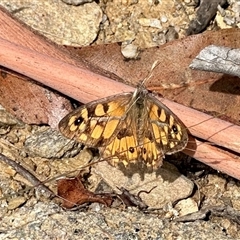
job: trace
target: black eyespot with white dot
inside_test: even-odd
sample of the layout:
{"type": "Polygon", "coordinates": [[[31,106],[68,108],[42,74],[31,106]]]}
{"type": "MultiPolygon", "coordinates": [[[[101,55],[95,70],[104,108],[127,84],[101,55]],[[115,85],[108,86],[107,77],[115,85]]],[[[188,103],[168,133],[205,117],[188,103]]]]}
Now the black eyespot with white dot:
{"type": "Polygon", "coordinates": [[[172,128],[173,131],[176,135],[178,132],[178,130],[176,125],[173,125],[172,128]]]}
{"type": "Polygon", "coordinates": [[[129,151],[130,153],[134,153],[135,151],[134,147],[129,147],[129,151]]]}
{"type": "Polygon", "coordinates": [[[84,120],[81,116],[77,118],[76,118],[74,122],[75,127],[76,126],[79,126],[84,120]]]}

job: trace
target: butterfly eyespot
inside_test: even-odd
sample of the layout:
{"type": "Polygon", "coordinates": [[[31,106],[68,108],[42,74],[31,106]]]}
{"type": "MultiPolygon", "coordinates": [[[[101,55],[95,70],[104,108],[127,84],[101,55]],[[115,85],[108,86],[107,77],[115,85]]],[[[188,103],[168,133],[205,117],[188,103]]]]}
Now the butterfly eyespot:
{"type": "Polygon", "coordinates": [[[85,120],[80,116],[81,117],[76,118],[74,122],[74,125],[78,126],[79,125],[85,120]]]}
{"type": "Polygon", "coordinates": [[[175,124],[174,126],[173,124],[172,129],[175,134],[179,133],[178,132],[178,130],[175,124]]]}
{"type": "Polygon", "coordinates": [[[142,148],[142,153],[145,154],[146,154],[147,151],[146,148],[142,148]]]}
{"type": "Polygon", "coordinates": [[[134,147],[130,147],[129,150],[130,153],[134,153],[135,149],[134,151],[134,147]]]}

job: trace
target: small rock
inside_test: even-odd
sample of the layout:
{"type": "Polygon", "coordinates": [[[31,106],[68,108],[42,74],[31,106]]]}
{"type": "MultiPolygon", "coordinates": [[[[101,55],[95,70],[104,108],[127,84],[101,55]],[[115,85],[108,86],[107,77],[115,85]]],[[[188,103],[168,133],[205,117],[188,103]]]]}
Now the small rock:
{"type": "Polygon", "coordinates": [[[179,212],[179,216],[183,216],[191,213],[196,212],[199,210],[197,204],[192,198],[187,198],[189,199],[185,199],[180,201],[175,205],[175,210],[176,208],[179,212]]]}
{"type": "MultiPolygon", "coordinates": [[[[99,32],[100,24],[102,20],[102,11],[100,7],[97,3],[93,2],[86,4],[82,5],[78,7],[71,5],[67,5],[61,1],[52,0],[44,1],[20,1],[11,1],[10,5],[8,1],[1,1],[1,5],[11,12],[17,9],[21,9],[21,11],[17,11],[14,16],[27,24],[34,27],[34,29],[44,35],[51,40],[61,45],[81,46],[85,46],[91,44],[96,38],[99,32]]],[[[69,1],[73,4],[81,1],[79,0],[69,1]]],[[[82,2],[86,2],[86,0],[82,0],[82,2]]]]}
{"type": "Polygon", "coordinates": [[[47,158],[53,158],[70,157],[74,156],[80,152],[81,148],[81,144],[75,142],[75,141],[67,139],[61,135],[61,133],[57,131],[50,128],[46,128],[48,129],[41,130],[41,129],[27,138],[25,142],[25,147],[30,156],[37,156],[47,158]]]}
{"type": "Polygon", "coordinates": [[[136,45],[132,44],[128,44],[122,43],[121,48],[121,52],[125,58],[130,59],[137,59],[138,55],[139,55],[138,47],[136,45]]]}
{"type": "Polygon", "coordinates": [[[192,193],[193,189],[193,182],[188,179],[184,176],[179,173],[174,166],[164,161],[164,165],[155,172],[147,172],[146,169],[142,169],[142,173],[140,169],[127,169],[127,171],[132,172],[130,177],[130,174],[110,165],[106,162],[100,162],[92,166],[92,170],[98,175],[117,193],[121,193],[118,188],[123,187],[131,193],[136,195],[140,192],[140,196],[143,202],[147,204],[151,208],[162,208],[165,204],[170,202],[174,202],[180,199],[186,198],[192,193]]]}
{"type": "Polygon", "coordinates": [[[162,29],[162,27],[161,23],[159,19],[153,19],[145,18],[142,18],[138,19],[139,24],[146,27],[152,27],[160,29],[162,29]]]}
{"type": "Polygon", "coordinates": [[[13,210],[17,208],[21,205],[26,202],[26,199],[24,197],[20,196],[18,197],[12,198],[8,203],[8,208],[9,210],[13,210]]]}
{"type": "Polygon", "coordinates": [[[19,121],[10,114],[4,110],[2,109],[0,109],[0,126],[8,126],[6,127],[10,126],[15,125],[21,122],[19,122],[19,121]]]}

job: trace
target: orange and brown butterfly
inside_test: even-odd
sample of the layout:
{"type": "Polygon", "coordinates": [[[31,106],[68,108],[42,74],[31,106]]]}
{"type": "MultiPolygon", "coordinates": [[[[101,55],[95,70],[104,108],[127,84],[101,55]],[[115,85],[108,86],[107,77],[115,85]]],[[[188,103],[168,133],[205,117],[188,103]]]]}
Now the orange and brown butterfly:
{"type": "Polygon", "coordinates": [[[107,161],[114,166],[119,163],[123,163],[126,166],[131,163],[138,163],[155,169],[161,166],[164,156],[172,154],[182,150],[186,147],[188,140],[188,134],[186,128],[179,118],[168,108],[162,103],[151,93],[146,90],[142,83],[134,92],[123,93],[94,101],[86,104],[78,108],[63,118],[59,124],[59,131],[66,137],[78,141],[89,147],[99,148],[100,158],[109,160],[107,161]]]}

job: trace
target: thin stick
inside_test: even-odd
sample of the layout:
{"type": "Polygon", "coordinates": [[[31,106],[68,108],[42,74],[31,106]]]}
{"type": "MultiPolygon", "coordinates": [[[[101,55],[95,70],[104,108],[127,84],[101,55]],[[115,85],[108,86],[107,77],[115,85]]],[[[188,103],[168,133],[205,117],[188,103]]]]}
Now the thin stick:
{"type": "Polygon", "coordinates": [[[36,177],[22,166],[18,163],[16,161],[12,160],[1,153],[0,154],[0,159],[4,162],[10,166],[17,172],[29,181],[32,185],[36,187],[37,185],[43,191],[44,191],[51,197],[55,196],[55,194],[46,186],[36,177]]]}

